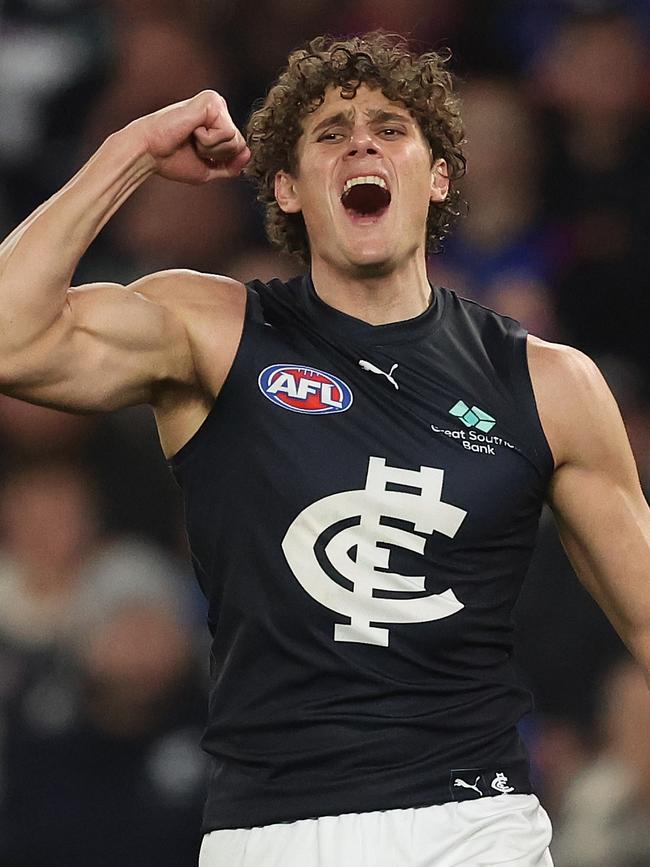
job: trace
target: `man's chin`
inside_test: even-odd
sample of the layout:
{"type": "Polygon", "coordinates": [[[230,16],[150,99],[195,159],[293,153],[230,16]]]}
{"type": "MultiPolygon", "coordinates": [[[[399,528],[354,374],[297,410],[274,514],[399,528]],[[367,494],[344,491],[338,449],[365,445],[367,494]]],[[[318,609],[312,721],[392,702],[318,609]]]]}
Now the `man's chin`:
{"type": "Polygon", "coordinates": [[[362,261],[354,261],[350,263],[350,271],[355,277],[362,278],[367,278],[384,277],[391,273],[395,268],[395,263],[392,259],[384,257],[379,258],[369,259],[362,261]]]}
{"type": "Polygon", "coordinates": [[[356,247],[349,245],[344,251],[344,256],[348,263],[350,272],[358,276],[382,276],[390,272],[396,266],[396,257],[387,249],[388,244],[377,245],[373,244],[372,247],[356,247]]]}
{"type": "Polygon", "coordinates": [[[338,247],[322,253],[320,257],[332,267],[356,279],[383,277],[398,269],[405,256],[404,250],[390,243],[391,239],[385,237],[382,243],[373,238],[373,243],[357,244],[348,238],[338,247]]]}

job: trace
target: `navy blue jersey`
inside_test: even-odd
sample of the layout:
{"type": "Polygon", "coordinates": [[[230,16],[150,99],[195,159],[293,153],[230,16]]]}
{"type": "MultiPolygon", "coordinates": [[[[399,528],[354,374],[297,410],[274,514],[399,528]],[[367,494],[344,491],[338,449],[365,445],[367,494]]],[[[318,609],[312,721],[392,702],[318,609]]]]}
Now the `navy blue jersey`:
{"type": "Polygon", "coordinates": [[[316,294],[308,277],[287,282],[249,283],[245,327],[232,369],[204,425],[171,462],[184,493],[188,534],[197,577],[209,601],[209,624],[212,635],[209,722],[203,743],[213,762],[203,830],[248,827],[317,816],[429,805],[462,798],[528,791],[527,762],[515,725],[531,702],[513,674],[511,612],[527,568],[553,461],[537,413],[526,359],[526,334],[517,323],[444,289],[434,289],[432,306],[415,319],[375,327],[327,306],[316,294]]]}

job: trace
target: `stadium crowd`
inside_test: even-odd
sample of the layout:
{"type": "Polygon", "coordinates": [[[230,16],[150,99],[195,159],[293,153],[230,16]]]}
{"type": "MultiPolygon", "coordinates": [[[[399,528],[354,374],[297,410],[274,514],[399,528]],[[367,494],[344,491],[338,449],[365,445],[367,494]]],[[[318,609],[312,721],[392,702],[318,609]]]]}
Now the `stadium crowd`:
{"type": "MultiPolygon", "coordinates": [[[[646,492],[650,484],[650,7],[645,0],[387,0],[259,0],[251,5],[225,0],[2,0],[0,9],[0,232],[4,236],[42,201],[55,192],[109,134],[135,118],[210,87],[222,92],[240,125],[282,66],[290,49],[321,32],[344,34],[380,28],[409,34],[420,49],[449,47],[463,94],[468,166],[462,187],[468,213],[430,265],[430,279],[520,320],[533,334],[577,346],[597,360],[619,401],[646,492]]],[[[141,407],[103,417],[67,415],[0,396],[0,863],[5,867],[143,867],[194,867],[206,770],[198,745],[205,711],[207,640],[202,601],[194,586],[184,539],[179,493],[161,456],[150,411],[141,407]]],[[[522,676],[535,695],[535,711],[522,722],[542,802],[554,820],[556,867],[646,867],[650,862],[650,692],[608,623],[579,584],[562,550],[550,516],[543,514],[536,553],[517,609],[516,640],[522,676]]],[[[119,211],[79,265],[76,285],[97,280],[126,283],[154,270],[181,266],[246,279],[291,276],[298,266],[268,248],[253,191],[242,179],[193,188],[153,178],[119,211]]]]}

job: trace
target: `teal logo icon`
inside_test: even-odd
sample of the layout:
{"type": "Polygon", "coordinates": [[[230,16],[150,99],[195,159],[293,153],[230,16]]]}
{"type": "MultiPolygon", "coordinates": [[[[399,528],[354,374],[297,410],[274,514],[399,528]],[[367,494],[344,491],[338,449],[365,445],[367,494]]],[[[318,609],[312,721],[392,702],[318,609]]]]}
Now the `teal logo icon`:
{"type": "Polygon", "coordinates": [[[497,422],[494,418],[476,406],[469,407],[464,401],[460,400],[449,410],[449,414],[459,419],[468,428],[475,428],[486,433],[490,431],[497,422]]]}

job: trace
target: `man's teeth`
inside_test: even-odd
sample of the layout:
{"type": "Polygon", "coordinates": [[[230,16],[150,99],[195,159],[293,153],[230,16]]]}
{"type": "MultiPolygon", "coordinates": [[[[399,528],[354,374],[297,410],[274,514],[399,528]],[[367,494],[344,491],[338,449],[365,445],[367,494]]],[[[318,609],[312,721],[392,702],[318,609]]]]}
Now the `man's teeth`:
{"type": "Polygon", "coordinates": [[[343,189],[342,195],[344,195],[354,186],[362,184],[374,184],[379,186],[384,189],[388,189],[387,185],[383,178],[376,176],[361,176],[347,180],[343,189]]]}

